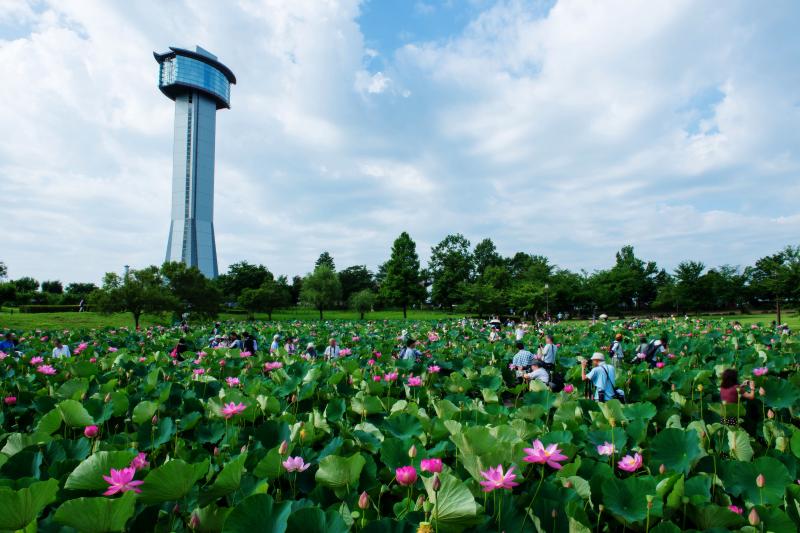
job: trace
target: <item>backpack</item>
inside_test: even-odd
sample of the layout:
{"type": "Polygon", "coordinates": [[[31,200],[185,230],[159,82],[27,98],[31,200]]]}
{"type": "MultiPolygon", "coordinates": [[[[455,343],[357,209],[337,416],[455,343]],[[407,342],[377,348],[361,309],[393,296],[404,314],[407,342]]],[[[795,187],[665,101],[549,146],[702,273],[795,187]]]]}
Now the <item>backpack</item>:
{"type": "Polygon", "coordinates": [[[552,391],[557,393],[563,391],[565,384],[564,375],[559,372],[553,371],[550,377],[550,381],[548,384],[551,390],[552,391]]]}
{"type": "MultiPolygon", "coordinates": [[[[603,365],[602,368],[606,375],[607,381],[610,381],[612,386],[612,390],[614,390],[614,393],[610,399],[615,399],[624,404],[626,403],[626,399],[624,391],[622,389],[616,388],[615,382],[611,380],[607,369],[603,365]]],[[[602,401],[606,401],[604,390],[599,390],[599,396],[602,401]]]]}
{"type": "Polygon", "coordinates": [[[655,341],[650,341],[648,344],[646,349],[644,353],[645,355],[645,360],[650,363],[653,364],[655,360],[657,354],[659,350],[659,346],[655,346],[655,341]]]}

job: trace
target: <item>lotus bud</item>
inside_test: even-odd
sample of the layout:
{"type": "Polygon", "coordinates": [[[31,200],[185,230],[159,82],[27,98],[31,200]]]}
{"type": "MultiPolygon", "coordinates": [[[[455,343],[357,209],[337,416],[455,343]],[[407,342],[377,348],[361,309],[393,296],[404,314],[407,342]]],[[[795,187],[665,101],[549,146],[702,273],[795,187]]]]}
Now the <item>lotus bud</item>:
{"type": "Polygon", "coordinates": [[[659,467],[659,472],[661,475],[665,474],[666,470],[666,468],[664,464],[661,464],[659,467]]]}
{"type": "Polygon", "coordinates": [[[180,507],[178,503],[177,503],[173,506],[172,511],[172,513],[175,514],[180,514],[180,507]]]}
{"type": "Polygon", "coordinates": [[[759,525],[760,523],[760,518],[755,508],[756,507],[752,508],[749,514],[748,515],[748,520],[750,524],[750,525],[755,526],[754,527],[759,525]]]}
{"type": "Polygon", "coordinates": [[[673,383],[671,386],[671,390],[674,391],[676,391],[676,385],[673,383]]]}
{"type": "Polygon", "coordinates": [[[358,507],[363,510],[367,509],[369,504],[369,497],[366,491],[363,491],[360,495],[358,501],[358,507]]]}
{"type": "Polygon", "coordinates": [[[154,425],[156,425],[158,422],[158,417],[155,413],[151,419],[151,423],[154,425]]]}
{"type": "Polygon", "coordinates": [[[382,485],[380,489],[380,493],[383,494],[389,491],[389,489],[387,485],[382,485]]]}
{"type": "Polygon", "coordinates": [[[104,398],[104,403],[109,403],[111,400],[111,394],[109,393],[108,392],[104,398]]]}
{"type": "Polygon", "coordinates": [[[759,474],[756,479],[756,484],[759,488],[763,488],[765,484],[765,478],[763,474],[759,474]]]}
{"type": "Polygon", "coordinates": [[[609,418],[609,423],[612,428],[615,427],[616,427],[616,419],[614,418],[609,418]]]}
{"type": "Polygon", "coordinates": [[[598,507],[599,512],[602,513],[604,512],[604,506],[603,504],[599,504],[598,507]]]}
{"type": "Polygon", "coordinates": [[[279,454],[282,456],[287,454],[288,450],[288,444],[286,440],[283,440],[279,447],[279,454]]]}
{"type": "Polygon", "coordinates": [[[417,455],[417,449],[415,445],[413,443],[410,448],[408,450],[408,454],[409,458],[415,458],[417,455]]]}
{"type": "Polygon", "coordinates": [[[290,399],[291,404],[292,403],[295,403],[297,401],[297,397],[296,394],[293,394],[290,399]]]}
{"type": "Polygon", "coordinates": [[[774,411],[771,409],[770,408],[767,412],[767,415],[769,419],[774,419],[775,415],[774,411]]]}
{"type": "Polygon", "coordinates": [[[759,396],[763,396],[762,397],[766,395],[766,392],[764,388],[763,387],[759,387],[758,392],[759,396]]]}
{"type": "Polygon", "coordinates": [[[440,490],[442,484],[440,479],[438,473],[434,475],[434,479],[432,485],[433,491],[436,492],[440,490]]]}
{"type": "Polygon", "coordinates": [[[189,522],[189,526],[192,530],[197,529],[200,525],[200,520],[198,514],[194,511],[191,515],[189,522]]]}
{"type": "Polygon", "coordinates": [[[245,443],[240,449],[240,453],[244,454],[245,453],[247,452],[248,448],[248,447],[245,443]]]}
{"type": "Polygon", "coordinates": [[[573,486],[572,482],[568,480],[565,480],[563,484],[563,487],[567,489],[571,489],[573,486]]]}
{"type": "Polygon", "coordinates": [[[421,494],[420,494],[416,502],[416,504],[415,508],[421,508],[425,502],[425,496],[421,494]]]}
{"type": "Polygon", "coordinates": [[[681,501],[683,505],[687,505],[689,502],[689,498],[687,496],[683,496],[681,499],[681,501]]]}
{"type": "Polygon", "coordinates": [[[299,434],[301,441],[303,441],[307,438],[308,434],[307,430],[304,428],[300,430],[299,434]]]}
{"type": "Polygon", "coordinates": [[[219,448],[215,446],[213,451],[213,455],[216,457],[218,457],[220,452],[219,453],[219,448]]]}

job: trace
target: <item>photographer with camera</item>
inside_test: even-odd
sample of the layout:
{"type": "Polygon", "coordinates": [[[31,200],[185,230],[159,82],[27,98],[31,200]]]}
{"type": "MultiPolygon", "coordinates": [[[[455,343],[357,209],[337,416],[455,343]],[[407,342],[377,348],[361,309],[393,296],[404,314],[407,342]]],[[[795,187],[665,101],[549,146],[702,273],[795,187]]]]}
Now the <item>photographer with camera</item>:
{"type": "Polygon", "coordinates": [[[738,406],[741,398],[752,400],[755,398],[755,383],[751,380],[746,380],[740,385],[738,381],[738,371],[732,367],[723,371],[721,376],[720,391],[720,398],[722,405],[722,424],[730,426],[734,426],[738,425],[738,406]],[[734,408],[728,406],[736,406],[735,417],[731,413],[734,408]]]}
{"type": "Polygon", "coordinates": [[[599,352],[595,352],[591,358],[593,367],[587,374],[586,369],[588,361],[584,359],[580,359],[581,369],[581,377],[584,381],[589,380],[594,386],[595,390],[594,395],[594,399],[600,402],[604,402],[611,399],[617,399],[624,402],[624,395],[621,390],[617,389],[615,385],[615,367],[605,364],[605,356],[599,352]]]}

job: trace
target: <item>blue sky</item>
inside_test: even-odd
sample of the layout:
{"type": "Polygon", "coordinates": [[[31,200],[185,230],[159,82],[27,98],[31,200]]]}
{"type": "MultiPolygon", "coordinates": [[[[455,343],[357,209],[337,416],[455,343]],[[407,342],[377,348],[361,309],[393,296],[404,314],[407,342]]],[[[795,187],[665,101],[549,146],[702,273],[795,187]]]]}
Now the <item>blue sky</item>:
{"type": "Polygon", "coordinates": [[[744,265],[787,244],[800,244],[800,70],[794,67],[800,54],[799,3],[787,0],[766,3],[675,0],[651,1],[339,0],[298,2],[286,0],[174,1],[12,0],[0,3],[0,99],[14,104],[0,107],[0,194],[3,198],[3,256],[12,277],[98,281],[104,272],[162,262],[168,230],[172,144],[172,105],[156,88],[157,67],[150,53],[174,46],[208,48],[237,73],[230,110],[220,111],[217,122],[215,226],[221,268],[239,260],[262,263],[278,274],[306,273],[322,250],[331,251],[340,267],[362,263],[374,268],[387,258],[392,241],[402,230],[411,233],[424,260],[446,233],[463,232],[473,243],[490,236],[506,256],[521,251],[546,255],[563,267],[592,270],[609,266],[618,247],[633,243],[639,254],[670,269],[687,257],[713,265],[744,265]]]}

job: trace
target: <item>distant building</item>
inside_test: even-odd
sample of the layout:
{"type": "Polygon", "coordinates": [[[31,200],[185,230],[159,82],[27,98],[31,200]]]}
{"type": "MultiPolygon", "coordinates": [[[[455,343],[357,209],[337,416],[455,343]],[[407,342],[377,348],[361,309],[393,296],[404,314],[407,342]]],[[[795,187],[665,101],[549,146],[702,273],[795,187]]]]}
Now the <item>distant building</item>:
{"type": "Polygon", "coordinates": [[[166,261],[180,261],[198,268],[207,277],[212,278],[218,276],[218,269],[213,219],[215,138],[216,110],[230,107],[230,84],[236,84],[235,74],[212,54],[198,46],[195,52],[170,46],[170,52],[153,54],[160,67],[158,84],[161,91],[175,103],[171,220],[166,255],[166,261]]]}

